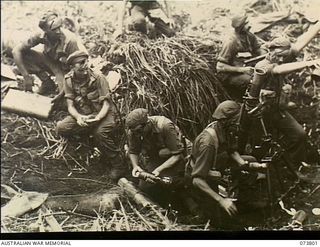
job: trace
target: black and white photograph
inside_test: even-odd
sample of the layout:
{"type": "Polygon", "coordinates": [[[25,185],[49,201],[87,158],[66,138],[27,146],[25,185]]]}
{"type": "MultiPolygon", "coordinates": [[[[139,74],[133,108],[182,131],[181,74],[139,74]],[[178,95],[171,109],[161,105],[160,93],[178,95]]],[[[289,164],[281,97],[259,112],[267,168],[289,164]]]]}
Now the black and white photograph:
{"type": "Polygon", "coordinates": [[[320,0],[143,0],[93,1],[1,1],[1,235],[30,234],[83,233],[80,238],[99,235],[99,239],[108,238],[108,233],[131,232],[129,236],[143,239],[143,234],[184,232],[176,239],[192,238],[192,233],[204,232],[207,239],[216,233],[241,232],[250,237],[262,231],[306,233],[320,230],[320,0]]]}

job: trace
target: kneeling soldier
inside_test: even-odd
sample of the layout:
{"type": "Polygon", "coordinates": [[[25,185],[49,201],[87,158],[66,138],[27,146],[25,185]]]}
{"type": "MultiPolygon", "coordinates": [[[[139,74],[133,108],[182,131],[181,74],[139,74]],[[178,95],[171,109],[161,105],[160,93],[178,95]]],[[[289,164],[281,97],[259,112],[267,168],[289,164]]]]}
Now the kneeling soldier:
{"type": "Polygon", "coordinates": [[[129,130],[128,131],[129,157],[133,168],[132,173],[134,177],[138,176],[140,172],[146,171],[158,177],[166,177],[174,178],[170,187],[160,183],[153,183],[147,182],[141,179],[139,183],[140,189],[158,201],[160,200],[166,201],[168,196],[168,192],[175,189],[181,185],[181,179],[183,179],[185,159],[186,155],[186,145],[183,137],[178,127],[170,120],[163,116],[148,116],[148,110],[139,107],[128,114],[126,120],[126,126],[129,130]],[[140,162],[139,157],[141,153],[143,162],[140,162]]]}

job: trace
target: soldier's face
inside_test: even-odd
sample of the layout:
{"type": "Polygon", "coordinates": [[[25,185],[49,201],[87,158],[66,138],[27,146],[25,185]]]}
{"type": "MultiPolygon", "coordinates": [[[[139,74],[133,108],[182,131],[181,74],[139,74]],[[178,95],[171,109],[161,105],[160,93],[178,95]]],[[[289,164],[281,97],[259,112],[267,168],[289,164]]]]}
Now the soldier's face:
{"type": "Polygon", "coordinates": [[[142,123],[132,128],[129,129],[133,132],[133,133],[141,135],[146,135],[144,134],[148,133],[149,129],[150,129],[148,123],[142,123]]]}
{"type": "Polygon", "coordinates": [[[289,49],[278,48],[274,49],[271,53],[271,55],[274,61],[281,64],[282,63],[283,63],[288,56],[290,52],[289,49]]]}
{"type": "Polygon", "coordinates": [[[236,115],[229,119],[225,119],[223,123],[224,127],[228,130],[232,130],[234,132],[238,132],[239,130],[239,121],[240,113],[236,115]]]}
{"type": "Polygon", "coordinates": [[[78,62],[73,63],[72,68],[75,74],[79,76],[84,76],[88,74],[88,59],[84,58],[81,60],[76,61],[78,62]]]}
{"type": "Polygon", "coordinates": [[[249,32],[251,28],[251,24],[250,26],[249,22],[246,22],[243,28],[245,30],[243,31],[249,32]]]}
{"type": "Polygon", "coordinates": [[[52,29],[46,31],[47,34],[50,40],[55,41],[59,39],[62,33],[60,27],[59,27],[55,29],[50,30],[52,29]]]}

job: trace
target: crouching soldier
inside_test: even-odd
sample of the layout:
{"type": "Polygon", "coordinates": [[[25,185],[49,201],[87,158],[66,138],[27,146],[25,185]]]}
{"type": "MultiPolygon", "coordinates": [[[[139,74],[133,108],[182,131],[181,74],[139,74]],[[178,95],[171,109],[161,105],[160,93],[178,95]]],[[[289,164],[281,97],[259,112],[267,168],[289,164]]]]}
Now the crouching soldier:
{"type": "MultiPolygon", "coordinates": [[[[191,160],[186,169],[191,178],[192,185],[195,190],[195,195],[200,205],[207,205],[212,214],[221,219],[221,215],[225,215],[234,216],[238,210],[234,202],[231,198],[221,196],[218,191],[218,181],[226,169],[231,167],[232,175],[234,182],[240,177],[241,168],[247,167],[250,162],[256,162],[255,158],[251,156],[240,156],[237,150],[237,138],[236,134],[240,113],[240,106],[234,101],[227,100],[218,105],[213,115],[214,122],[210,123],[196,138],[193,144],[191,156],[191,160]],[[218,209],[223,208],[224,213],[218,209]],[[208,204],[208,201],[213,202],[208,204]]],[[[264,174],[254,174],[254,180],[262,178],[264,174]]]]}
{"type": "Polygon", "coordinates": [[[118,28],[121,29],[117,30],[115,36],[124,33],[124,19],[125,15],[126,5],[128,1],[131,3],[129,24],[128,27],[130,31],[136,31],[140,32],[144,34],[149,34],[147,26],[147,18],[154,27],[154,31],[159,35],[164,35],[168,37],[174,36],[175,32],[173,29],[173,22],[171,18],[171,11],[169,6],[166,0],[164,0],[164,6],[157,1],[153,0],[148,1],[130,0],[123,0],[123,5],[120,11],[119,18],[118,16],[119,21],[118,28]],[[157,13],[150,13],[155,12],[157,13]]]}
{"type": "Polygon", "coordinates": [[[216,68],[219,77],[230,95],[234,100],[241,101],[244,94],[249,84],[252,77],[253,71],[253,67],[248,66],[244,67],[242,62],[237,58],[238,53],[243,52],[250,52],[252,56],[258,56],[266,53],[261,47],[257,37],[252,33],[250,32],[250,28],[247,15],[237,15],[232,18],[232,26],[234,30],[226,39],[223,43],[223,45],[218,57],[217,62],[216,68]]]}
{"type": "Polygon", "coordinates": [[[126,124],[128,131],[129,157],[133,168],[132,173],[133,177],[138,177],[141,172],[145,171],[152,174],[157,177],[166,177],[173,178],[171,185],[166,185],[162,183],[153,183],[140,179],[139,184],[140,189],[146,193],[152,198],[159,202],[165,203],[169,197],[170,191],[179,190],[182,185],[182,181],[184,173],[184,168],[186,153],[186,145],[183,137],[178,127],[170,120],[163,116],[148,116],[148,110],[141,108],[139,108],[132,111],[127,115],[126,124]]]}
{"type": "Polygon", "coordinates": [[[120,155],[120,150],[116,142],[117,138],[116,134],[118,129],[118,121],[116,113],[115,106],[112,102],[108,82],[104,76],[93,71],[88,66],[88,56],[85,52],[77,51],[72,54],[67,58],[67,62],[70,66],[71,70],[66,76],[64,90],[68,108],[69,116],[57,123],[57,132],[63,136],[69,137],[75,134],[91,134],[97,146],[110,169],[109,179],[115,180],[123,176],[126,170],[120,155]]]}
{"type": "Polygon", "coordinates": [[[42,82],[38,92],[39,94],[46,95],[54,93],[56,89],[55,82],[51,79],[51,75],[55,75],[55,80],[58,85],[60,94],[56,99],[57,100],[62,97],[64,78],[65,74],[70,70],[66,63],[67,57],[76,51],[80,50],[87,52],[84,46],[76,35],[68,30],[62,28],[62,20],[56,12],[48,11],[43,16],[39,22],[39,26],[43,32],[32,35],[27,39],[19,44],[15,44],[10,41],[8,45],[14,47],[7,47],[8,51],[12,51],[13,58],[18,68],[24,79],[24,91],[32,91],[33,81],[33,77],[29,74],[35,74],[42,82]],[[44,46],[43,51],[32,49],[39,44],[43,44],[44,46]]]}

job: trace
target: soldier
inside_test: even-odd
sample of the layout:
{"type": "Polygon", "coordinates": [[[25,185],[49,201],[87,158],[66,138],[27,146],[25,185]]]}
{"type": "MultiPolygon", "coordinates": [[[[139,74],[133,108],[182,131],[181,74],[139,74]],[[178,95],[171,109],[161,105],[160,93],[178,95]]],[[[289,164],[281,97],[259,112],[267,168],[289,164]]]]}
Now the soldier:
{"type": "Polygon", "coordinates": [[[301,162],[306,160],[306,134],[303,128],[287,110],[288,108],[288,98],[287,96],[291,88],[288,84],[284,75],[315,64],[320,60],[285,63],[292,60],[302,48],[298,49],[296,44],[292,45],[288,39],[283,37],[277,37],[268,44],[269,53],[265,59],[256,64],[254,73],[253,82],[246,101],[246,107],[249,112],[254,112],[254,108],[256,109],[261,108],[263,118],[270,127],[278,130],[284,135],[287,145],[286,150],[290,157],[292,162],[298,166],[301,162]]]}
{"type": "Polygon", "coordinates": [[[250,81],[253,73],[253,67],[244,67],[242,63],[236,59],[239,52],[250,52],[253,56],[257,56],[266,52],[261,48],[259,43],[257,37],[249,31],[251,27],[248,22],[246,15],[237,15],[232,18],[232,26],[234,30],[227,38],[223,43],[223,46],[218,57],[217,62],[216,69],[221,80],[223,84],[229,93],[231,97],[240,102],[250,81]]]}
{"type": "Polygon", "coordinates": [[[118,122],[115,106],[112,102],[108,82],[104,76],[93,71],[88,66],[88,54],[82,51],[76,51],[67,58],[67,62],[70,66],[71,70],[66,76],[64,90],[68,108],[69,116],[57,123],[56,132],[64,136],[69,137],[75,134],[91,134],[98,148],[102,153],[111,170],[109,177],[114,180],[119,178],[124,175],[126,170],[121,157],[119,148],[116,143],[118,122]]]}
{"type": "Polygon", "coordinates": [[[147,34],[148,30],[147,29],[147,22],[146,17],[154,25],[154,29],[161,34],[163,34],[168,37],[174,36],[173,23],[171,16],[171,12],[168,4],[166,0],[164,0],[164,8],[159,2],[154,0],[150,1],[145,1],[127,0],[123,0],[123,5],[119,17],[119,27],[121,30],[116,31],[117,35],[118,35],[124,32],[124,21],[125,11],[126,5],[128,1],[131,3],[130,12],[130,22],[128,26],[130,31],[137,31],[142,33],[147,34]],[[155,14],[149,13],[154,10],[160,10],[166,15],[160,18],[153,15],[155,14]]]}
{"type": "MultiPolygon", "coordinates": [[[[196,195],[203,203],[203,200],[208,200],[214,202],[208,206],[214,211],[214,206],[219,205],[228,215],[233,216],[237,213],[237,208],[232,199],[223,197],[218,192],[217,183],[212,182],[220,178],[225,169],[229,167],[233,168],[232,173],[233,179],[236,180],[242,168],[246,168],[249,164],[249,162],[256,162],[255,158],[251,156],[241,156],[237,150],[237,126],[240,114],[240,106],[235,101],[227,100],[218,105],[213,115],[215,121],[209,124],[196,138],[193,144],[191,156],[191,161],[187,167],[187,174],[191,176],[191,180],[193,187],[197,191],[196,195]]],[[[254,174],[254,180],[259,179],[264,177],[263,174],[254,174]]]]}
{"type": "MultiPolygon", "coordinates": [[[[169,119],[163,116],[148,116],[148,111],[142,108],[138,108],[129,113],[126,118],[126,126],[128,130],[129,157],[133,168],[132,173],[133,177],[137,177],[139,172],[144,170],[157,176],[166,176],[178,178],[177,183],[174,181],[170,188],[173,190],[174,186],[178,186],[179,177],[183,178],[185,158],[186,154],[186,144],[184,143],[184,139],[178,127],[169,119]],[[140,154],[143,156],[142,163],[139,158],[140,154]]],[[[139,186],[143,192],[145,192],[159,201],[163,200],[165,201],[168,195],[168,190],[160,184],[154,184],[141,180],[140,179],[139,186]]]]}
{"type": "Polygon", "coordinates": [[[86,48],[81,43],[78,37],[73,33],[68,30],[62,28],[62,21],[58,14],[51,11],[49,11],[44,14],[39,23],[39,27],[45,32],[34,34],[25,41],[13,47],[12,54],[15,62],[24,79],[24,89],[27,91],[32,91],[33,82],[33,78],[30,74],[32,73],[37,75],[42,82],[42,84],[38,92],[40,94],[47,95],[53,93],[56,89],[55,82],[51,79],[50,75],[54,75],[59,88],[59,95],[56,99],[61,97],[65,73],[70,70],[66,64],[67,57],[76,51],[81,50],[86,52],[86,48]],[[44,47],[42,52],[37,51],[32,48],[42,43],[44,47]]]}

